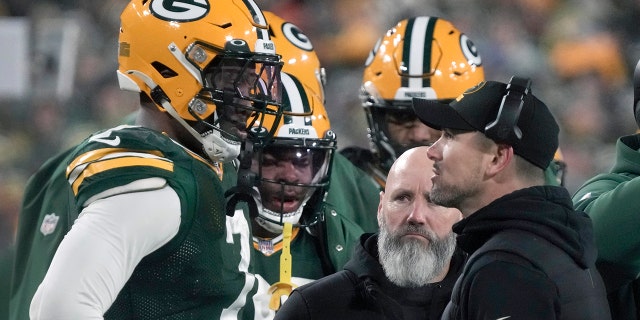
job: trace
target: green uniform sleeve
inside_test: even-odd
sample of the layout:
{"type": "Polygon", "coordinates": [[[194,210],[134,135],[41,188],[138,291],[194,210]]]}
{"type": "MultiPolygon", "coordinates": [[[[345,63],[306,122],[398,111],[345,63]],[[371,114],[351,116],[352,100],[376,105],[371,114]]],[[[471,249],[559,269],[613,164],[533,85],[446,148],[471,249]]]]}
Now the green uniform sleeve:
{"type": "Polygon", "coordinates": [[[616,161],[610,173],[601,174],[594,177],[583,184],[573,196],[573,200],[575,208],[586,212],[592,219],[596,242],[598,249],[599,259],[619,266],[624,273],[634,277],[640,273],[640,223],[639,215],[640,211],[640,154],[637,147],[638,135],[619,138],[616,148],[616,161]]]}

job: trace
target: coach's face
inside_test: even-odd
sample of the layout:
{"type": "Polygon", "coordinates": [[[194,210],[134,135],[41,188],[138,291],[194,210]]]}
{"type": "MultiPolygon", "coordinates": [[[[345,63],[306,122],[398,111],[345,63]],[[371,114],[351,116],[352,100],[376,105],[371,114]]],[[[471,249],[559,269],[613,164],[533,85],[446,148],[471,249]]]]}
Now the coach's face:
{"type": "Polygon", "coordinates": [[[401,286],[417,286],[436,281],[446,268],[455,248],[455,237],[451,229],[453,224],[461,219],[461,213],[457,209],[441,207],[432,203],[430,199],[432,168],[433,162],[427,156],[427,147],[417,147],[402,154],[394,164],[390,170],[384,192],[381,192],[378,210],[378,219],[380,226],[379,248],[381,262],[390,280],[401,286]]]}

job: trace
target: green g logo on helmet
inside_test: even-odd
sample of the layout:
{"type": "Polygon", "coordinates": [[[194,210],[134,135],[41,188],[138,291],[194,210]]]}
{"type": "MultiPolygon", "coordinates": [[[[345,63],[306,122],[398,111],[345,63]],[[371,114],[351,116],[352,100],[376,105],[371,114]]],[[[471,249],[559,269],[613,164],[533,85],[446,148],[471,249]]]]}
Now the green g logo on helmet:
{"type": "Polygon", "coordinates": [[[150,7],[152,14],[162,20],[183,22],[194,21],[206,16],[210,9],[210,6],[207,0],[195,0],[191,1],[185,0],[181,1],[177,0],[165,1],[167,0],[152,0],[150,7]]]}

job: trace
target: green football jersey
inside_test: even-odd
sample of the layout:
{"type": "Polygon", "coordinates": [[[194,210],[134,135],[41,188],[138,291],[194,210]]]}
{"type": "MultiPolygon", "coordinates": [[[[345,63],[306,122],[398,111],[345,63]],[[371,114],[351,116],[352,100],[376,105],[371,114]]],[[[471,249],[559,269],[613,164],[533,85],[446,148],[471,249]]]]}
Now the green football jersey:
{"type": "MultiPolygon", "coordinates": [[[[248,271],[250,260],[250,230],[245,216],[239,213],[229,218],[224,212],[225,201],[218,169],[160,133],[140,127],[121,126],[94,135],[81,144],[68,158],[71,162],[66,189],[72,190],[79,205],[106,190],[123,186],[137,180],[152,177],[163,177],[177,193],[181,202],[181,224],[177,235],[168,243],[142,260],[106,314],[105,318],[167,319],[240,318],[253,319],[252,296],[257,287],[257,279],[248,271]]],[[[58,227],[63,235],[69,227],[62,228],[58,227]]],[[[234,177],[227,177],[226,181],[234,181],[234,177]]],[[[28,301],[23,301],[28,312],[28,301]]],[[[43,279],[34,279],[35,284],[43,279]]]]}
{"type": "MultiPolygon", "coordinates": [[[[365,173],[353,165],[341,155],[336,153],[333,160],[329,189],[323,201],[318,204],[314,211],[320,213],[322,217],[320,224],[324,230],[319,230],[315,225],[313,233],[324,232],[323,240],[319,240],[305,229],[294,228],[290,247],[292,259],[292,277],[302,279],[313,280],[328,275],[322,267],[321,256],[326,256],[327,262],[334,271],[341,270],[350,257],[359,238],[364,233],[378,232],[377,219],[377,209],[379,197],[379,189],[365,173]],[[323,247],[324,254],[319,251],[319,247],[323,247]],[[318,241],[324,243],[319,246],[318,241]]],[[[279,265],[282,243],[281,239],[262,239],[254,238],[253,248],[258,253],[254,261],[254,273],[271,284],[279,280],[279,265]]]]}
{"type": "Polygon", "coordinates": [[[76,207],[73,194],[65,177],[66,167],[72,148],[51,158],[28,180],[23,197],[23,201],[19,217],[15,246],[16,245],[13,269],[13,279],[10,294],[9,320],[15,320],[28,319],[30,303],[40,283],[42,282],[57,248],[77,217],[79,212],[76,207]]]}
{"type": "MultiPolygon", "coordinates": [[[[47,161],[30,180],[25,191],[25,199],[20,218],[17,244],[19,253],[16,259],[16,276],[12,290],[11,319],[27,319],[30,302],[38,286],[42,281],[57,247],[71,227],[79,212],[75,205],[75,199],[65,175],[67,166],[78,153],[71,155],[72,150],[68,150],[47,161]]],[[[376,213],[378,197],[378,190],[365,173],[355,167],[337,153],[333,161],[333,171],[330,190],[319,210],[323,211],[327,238],[325,247],[331,264],[335,270],[340,270],[349,257],[355,240],[364,232],[375,232],[377,228],[376,213]]],[[[201,160],[178,146],[165,137],[149,130],[125,127],[116,134],[111,131],[99,134],[85,143],[86,153],[111,152],[122,152],[105,147],[117,137],[121,140],[118,148],[125,146],[137,152],[141,151],[155,156],[159,152],[170,154],[180,154],[182,161],[201,160]]],[[[258,292],[252,289],[247,295],[244,310],[237,317],[248,319],[268,319],[274,316],[268,309],[268,287],[279,279],[279,251],[268,256],[255,249],[250,249],[246,255],[250,257],[249,272],[256,274],[258,292]]],[[[90,177],[87,181],[101,185],[92,186],[80,184],[77,189],[88,193],[81,195],[83,200],[103,190],[141,178],[152,176],[163,176],[171,183],[183,181],[176,186],[183,186],[186,180],[196,181],[193,176],[197,172],[175,178],[164,168],[167,163],[160,160],[149,161],[146,167],[134,167],[145,171],[135,170],[134,175],[129,177],[132,167],[127,165],[127,160],[121,159],[119,165],[102,173],[100,177],[90,177]],[[129,176],[124,179],[118,175],[129,176]]],[[[295,285],[302,285],[324,275],[314,237],[303,231],[292,242],[293,274],[295,285]]],[[[222,189],[227,190],[236,184],[236,170],[231,163],[226,163],[222,171],[222,189]]],[[[247,211],[243,204],[239,204],[234,217],[244,217],[247,211]]],[[[243,226],[236,228],[242,231],[234,237],[245,237],[250,240],[248,229],[243,226]]],[[[205,176],[218,180],[208,169],[204,168],[205,176]]]]}
{"type": "MultiPolygon", "coordinates": [[[[357,168],[341,155],[336,153],[333,158],[329,189],[323,201],[318,204],[314,211],[320,212],[322,216],[321,228],[314,227],[314,234],[324,233],[322,238],[309,233],[306,229],[294,228],[290,245],[291,263],[291,281],[294,286],[301,286],[334,272],[341,270],[350,257],[361,234],[377,231],[377,208],[379,197],[379,188],[364,172],[357,168]],[[323,269],[323,264],[330,266],[331,270],[323,269]]],[[[253,299],[256,309],[256,319],[270,319],[275,315],[269,308],[270,295],[269,287],[280,280],[280,259],[282,252],[282,239],[255,239],[253,246],[252,269],[259,281],[259,289],[253,299]]]]}

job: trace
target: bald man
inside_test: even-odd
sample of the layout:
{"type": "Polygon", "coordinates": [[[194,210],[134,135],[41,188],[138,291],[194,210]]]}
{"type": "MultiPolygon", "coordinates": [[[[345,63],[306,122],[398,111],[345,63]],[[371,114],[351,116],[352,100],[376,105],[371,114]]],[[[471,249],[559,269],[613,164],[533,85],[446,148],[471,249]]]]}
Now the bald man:
{"type": "Polygon", "coordinates": [[[452,289],[464,263],[464,256],[456,247],[455,235],[451,232],[452,225],[462,218],[460,211],[435,205],[430,201],[431,181],[433,162],[427,156],[428,147],[423,146],[411,149],[402,154],[391,167],[385,189],[380,194],[378,209],[379,234],[363,234],[352,258],[341,271],[296,289],[276,315],[275,319],[439,319],[449,300],[452,289]]]}

